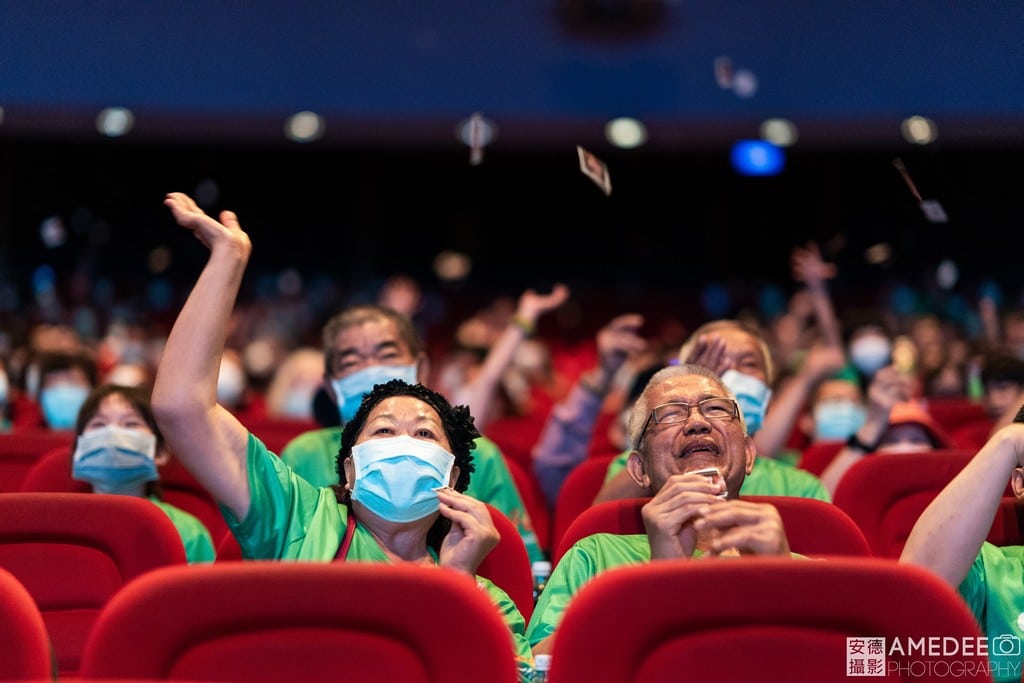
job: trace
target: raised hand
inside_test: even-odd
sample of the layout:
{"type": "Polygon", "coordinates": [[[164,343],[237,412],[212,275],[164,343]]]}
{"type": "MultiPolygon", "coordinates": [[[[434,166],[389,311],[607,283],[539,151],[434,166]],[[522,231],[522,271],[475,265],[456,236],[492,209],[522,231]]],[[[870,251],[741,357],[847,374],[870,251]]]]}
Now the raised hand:
{"type": "Polygon", "coordinates": [[[631,354],[641,353],[647,349],[647,341],[637,334],[644,321],[643,316],[639,314],[623,314],[613,319],[599,331],[596,339],[600,365],[602,370],[608,375],[613,375],[622,365],[631,354]]]}
{"type": "Polygon", "coordinates": [[[167,194],[163,202],[171,211],[177,223],[181,226],[191,230],[196,237],[211,251],[221,245],[235,247],[246,259],[251,252],[252,246],[249,237],[242,229],[235,213],[228,210],[220,212],[219,222],[204,212],[191,197],[183,193],[173,192],[167,194]]]}
{"type": "Polygon", "coordinates": [[[532,289],[527,289],[520,295],[517,305],[516,316],[523,322],[531,325],[535,325],[540,316],[562,305],[568,298],[570,294],[569,288],[563,284],[556,284],[548,295],[540,294],[532,289]]]}
{"type": "Polygon", "coordinates": [[[837,271],[836,265],[822,260],[820,249],[816,243],[811,242],[805,247],[795,247],[791,255],[791,265],[794,279],[810,285],[836,277],[837,271]]]}

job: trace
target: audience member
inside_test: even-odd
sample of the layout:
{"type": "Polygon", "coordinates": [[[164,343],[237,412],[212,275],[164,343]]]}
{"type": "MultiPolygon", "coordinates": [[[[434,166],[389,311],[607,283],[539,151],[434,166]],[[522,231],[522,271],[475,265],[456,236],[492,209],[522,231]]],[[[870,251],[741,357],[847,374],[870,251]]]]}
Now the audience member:
{"type": "MultiPolygon", "coordinates": [[[[800,392],[808,392],[816,383],[812,378],[823,376],[841,366],[841,351],[836,358],[836,350],[821,346],[811,349],[800,371],[806,378],[792,379],[786,396],[779,409],[766,412],[771,392],[769,387],[773,378],[773,367],[770,352],[760,332],[738,321],[723,319],[706,323],[693,332],[679,352],[679,360],[685,363],[702,365],[720,373],[723,382],[736,398],[742,411],[747,431],[754,440],[757,451],[753,468],[744,481],[744,489],[739,493],[749,495],[789,495],[830,500],[830,496],[816,476],[790,464],[760,455],[760,447],[756,435],[763,422],[771,434],[770,442],[779,450],[783,441],[779,436],[791,432],[805,401],[800,392]]],[[[628,450],[611,461],[605,483],[594,501],[647,496],[650,492],[637,486],[635,479],[624,470],[629,456],[628,450]]]]}
{"type": "MultiPolygon", "coordinates": [[[[597,332],[596,341],[598,356],[596,365],[582,374],[567,396],[553,407],[532,454],[534,472],[550,508],[554,509],[560,488],[566,477],[576,466],[586,458],[598,418],[616,375],[630,357],[645,352],[648,342],[638,334],[643,322],[642,315],[631,313],[615,317],[597,332]]],[[[628,412],[632,402],[622,406],[622,412],[628,412]]]]}
{"type": "Polygon", "coordinates": [[[861,309],[854,309],[846,312],[842,321],[842,328],[844,332],[844,343],[850,362],[860,374],[862,386],[868,386],[875,373],[882,368],[892,364],[893,342],[895,335],[891,330],[890,324],[878,313],[861,309]]]}
{"type": "Polygon", "coordinates": [[[171,458],[150,406],[148,390],[138,387],[103,384],[92,390],[81,407],[75,427],[76,435],[71,462],[72,479],[89,483],[95,493],[126,495],[146,498],[166,513],[177,528],[183,543],[188,561],[192,563],[215,561],[215,547],[210,532],[200,520],[188,512],[163,501],[158,468],[166,464],[171,458]]]}
{"type": "Polygon", "coordinates": [[[289,352],[281,364],[273,373],[265,396],[265,409],[268,418],[288,420],[314,421],[313,402],[316,391],[322,386],[325,374],[324,367],[324,353],[315,347],[300,347],[289,352]]]}
{"type": "Polygon", "coordinates": [[[1024,410],[1020,410],[1015,422],[998,430],[982,448],[935,498],[919,517],[907,539],[899,561],[921,566],[931,570],[961,594],[989,639],[988,650],[994,680],[1001,682],[1021,680],[1021,656],[1019,647],[1000,647],[999,638],[1011,638],[1011,643],[1019,643],[1024,636],[1024,624],[1019,617],[1024,611],[1024,546],[997,546],[985,540],[1009,483],[1017,499],[1024,498],[1024,423],[1024,410]]]}
{"type": "MultiPolygon", "coordinates": [[[[408,316],[374,304],[356,304],[333,316],[323,328],[323,356],[325,385],[336,402],[342,423],[350,419],[362,398],[376,383],[396,378],[409,382],[424,381],[430,376],[429,361],[423,342],[408,316]]],[[[495,442],[481,435],[476,441],[473,450],[476,468],[468,494],[492,505],[510,517],[520,532],[531,560],[545,559],[530,517],[503,455],[495,442]]],[[[338,483],[337,459],[341,425],[304,432],[288,442],[282,450],[281,457],[297,473],[315,486],[328,486],[338,483]]],[[[558,296],[541,296],[529,290],[521,298],[520,313],[525,320],[534,321],[553,305],[560,303],[558,296]]],[[[523,334],[522,326],[514,326],[491,352],[507,357],[523,334]]],[[[502,359],[491,360],[489,355],[485,370],[476,381],[491,384],[497,381],[497,364],[502,359]]],[[[469,396],[475,390],[466,390],[462,396],[469,396]]]]}
{"type": "Polygon", "coordinates": [[[980,376],[983,390],[982,399],[988,418],[998,423],[993,426],[992,435],[1001,427],[1010,423],[1015,416],[1016,411],[1024,400],[1024,360],[1009,351],[1000,349],[984,354],[981,360],[980,376]]]}
{"type": "Polygon", "coordinates": [[[912,379],[891,365],[876,372],[868,389],[868,402],[865,420],[821,474],[821,481],[832,495],[848,469],[868,454],[883,452],[906,452],[937,448],[948,448],[952,446],[952,440],[946,432],[912,396],[912,379]]]}
{"type": "Polygon", "coordinates": [[[535,654],[549,653],[559,623],[572,598],[594,575],[617,566],[657,560],[752,555],[792,555],[778,511],[771,505],[744,501],[740,493],[745,477],[754,469],[755,447],[745,428],[744,418],[731,391],[713,371],[701,365],[668,366],[655,374],[633,406],[630,419],[632,449],[626,470],[639,489],[654,493],[642,510],[646,534],[624,535],[601,533],[585,537],[572,546],[556,565],[541,594],[526,633],[535,654]],[[714,476],[696,473],[709,467],[714,476]]]}
{"type": "Polygon", "coordinates": [[[798,426],[809,444],[827,441],[845,441],[860,428],[866,418],[866,397],[855,372],[850,367],[843,370],[821,381],[812,393],[807,410],[800,418],[798,426]]]}
{"type": "Polygon", "coordinates": [[[34,364],[38,371],[38,403],[41,409],[45,427],[52,430],[69,430],[74,428],[77,416],[88,394],[97,383],[97,367],[93,357],[86,349],[73,352],[55,351],[40,353],[34,364]]]}
{"type": "MultiPolygon", "coordinates": [[[[209,258],[171,330],[156,377],[152,402],[159,424],[174,452],[219,503],[245,558],[331,561],[335,559],[408,563],[429,567],[441,566],[464,574],[490,596],[509,626],[523,681],[530,678],[533,659],[523,636],[523,618],[505,592],[474,572],[499,539],[485,503],[464,494],[473,470],[471,447],[479,434],[466,407],[453,408],[444,397],[421,385],[393,379],[375,385],[347,417],[338,459],[339,486],[315,488],[270,451],[216,400],[217,374],[228,324],[253,245],[232,211],[221,211],[220,222],[205,214],[187,194],[171,193],[164,199],[180,226],[190,230],[209,250],[209,258]]],[[[375,359],[378,349],[359,346],[330,359],[328,366],[360,361],[345,357],[370,351],[375,359]]]]}

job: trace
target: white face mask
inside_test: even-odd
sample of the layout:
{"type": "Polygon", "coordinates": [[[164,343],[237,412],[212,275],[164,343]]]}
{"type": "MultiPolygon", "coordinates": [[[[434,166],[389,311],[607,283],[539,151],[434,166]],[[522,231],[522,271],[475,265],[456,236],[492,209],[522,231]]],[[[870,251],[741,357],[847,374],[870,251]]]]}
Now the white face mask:
{"type": "Polygon", "coordinates": [[[229,408],[237,407],[240,403],[246,386],[246,380],[243,370],[235,363],[222,360],[219,371],[217,383],[217,401],[222,405],[229,408]]]}
{"type": "Polygon", "coordinates": [[[134,492],[141,484],[159,479],[155,461],[156,437],[151,433],[136,429],[129,429],[108,425],[101,428],[87,431],[78,436],[72,464],[72,475],[74,479],[91,483],[97,493],[123,493],[134,492]]]}
{"type": "Polygon", "coordinates": [[[851,362],[866,376],[871,376],[883,367],[889,364],[892,351],[892,345],[888,339],[879,335],[872,335],[859,338],[850,345],[849,352],[851,362]]]}
{"type": "Polygon", "coordinates": [[[316,388],[299,388],[290,390],[286,393],[280,409],[281,414],[285,417],[293,419],[312,419],[312,413],[313,395],[316,388]]]}

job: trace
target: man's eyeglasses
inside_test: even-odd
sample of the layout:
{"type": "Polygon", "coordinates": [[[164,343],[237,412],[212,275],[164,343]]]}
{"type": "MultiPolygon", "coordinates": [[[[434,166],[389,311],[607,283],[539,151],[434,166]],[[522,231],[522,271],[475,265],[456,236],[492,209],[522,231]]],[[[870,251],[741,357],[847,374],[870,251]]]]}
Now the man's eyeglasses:
{"type": "Polygon", "coordinates": [[[708,420],[717,421],[733,420],[738,416],[739,410],[736,401],[730,398],[720,397],[711,397],[694,404],[682,402],[670,402],[659,405],[653,408],[650,416],[643,429],[637,442],[641,444],[645,435],[651,424],[675,424],[684,422],[689,418],[691,410],[696,407],[701,416],[708,420]]]}

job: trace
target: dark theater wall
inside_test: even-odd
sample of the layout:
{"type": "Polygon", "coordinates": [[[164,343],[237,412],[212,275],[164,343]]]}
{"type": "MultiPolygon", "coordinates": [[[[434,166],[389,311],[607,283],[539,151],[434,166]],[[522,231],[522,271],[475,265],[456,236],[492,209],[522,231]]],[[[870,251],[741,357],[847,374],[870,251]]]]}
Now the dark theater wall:
{"type": "Polygon", "coordinates": [[[0,276],[23,288],[39,263],[51,263],[63,277],[78,268],[145,278],[145,256],[158,246],[169,246],[176,260],[171,272],[189,281],[203,260],[202,249],[171,224],[159,200],[169,190],[193,191],[203,180],[217,183],[217,206],[237,210],[254,236],[254,270],[324,272],[348,288],[399,269],[430,277],[429,262],[443,248],[461,249],[475,258],[469,292],[514,291],[563,279],[599,289],[602,302],[650,300],[656,289],[692,292],[712,281],[790,283],[788,253],[811,238],[827,245],[850,293],[893,276],[926,283],[944,258],[957,261],[965,289],[995,274],[1014,292],[1021,286],[1019,160],[1024,144],[1024,3],[715,3],[666,0],[653,27],[626,35],[569,25],[555,2],[165,3],[0,2],[4,38],[0,43],[0,276]],[[766,116],[789,117],[801,130],[781,175],[771,178],[740,177],[728,165],[729,144],[756,135],[766,116]],[[469,166],[467,148],[453,135],[457,122],[480,110],[499,127],[479,166],[469,166]],[[603,140],[604,121],[618,115],[637,116],[649,126],[649,145],[620,151],[603,140]],[[328,132],[315,143],[297,144],[282,139],[284,116],[309,109],[325,116],[328,132]],[[716,86],[713,63],[720,55],[757,75],[758,90],[748,99],[716,86]],[[111,104],[135,109],[135,128],[123,139],[104,140],[94,131],[96,111],[111,104]],[[575,145],[586,144],[610,165],[614,192],[607,198],[578,171],[575,145]],[[929,116],[938,125],[939,141],[927,148],[901,140],[898,123],[911,113],[929,116]],[[928,223],[892,161],[903,159],[923,195],[941,200],[950,222],[928,223]],[[71,226],[71,240],[54,250],[39,243],[39,224],[54,215],[71,226]],[[883,239],[893,244],[893,257],[881,266],[864,263],[864,250],[883,239]]]}

